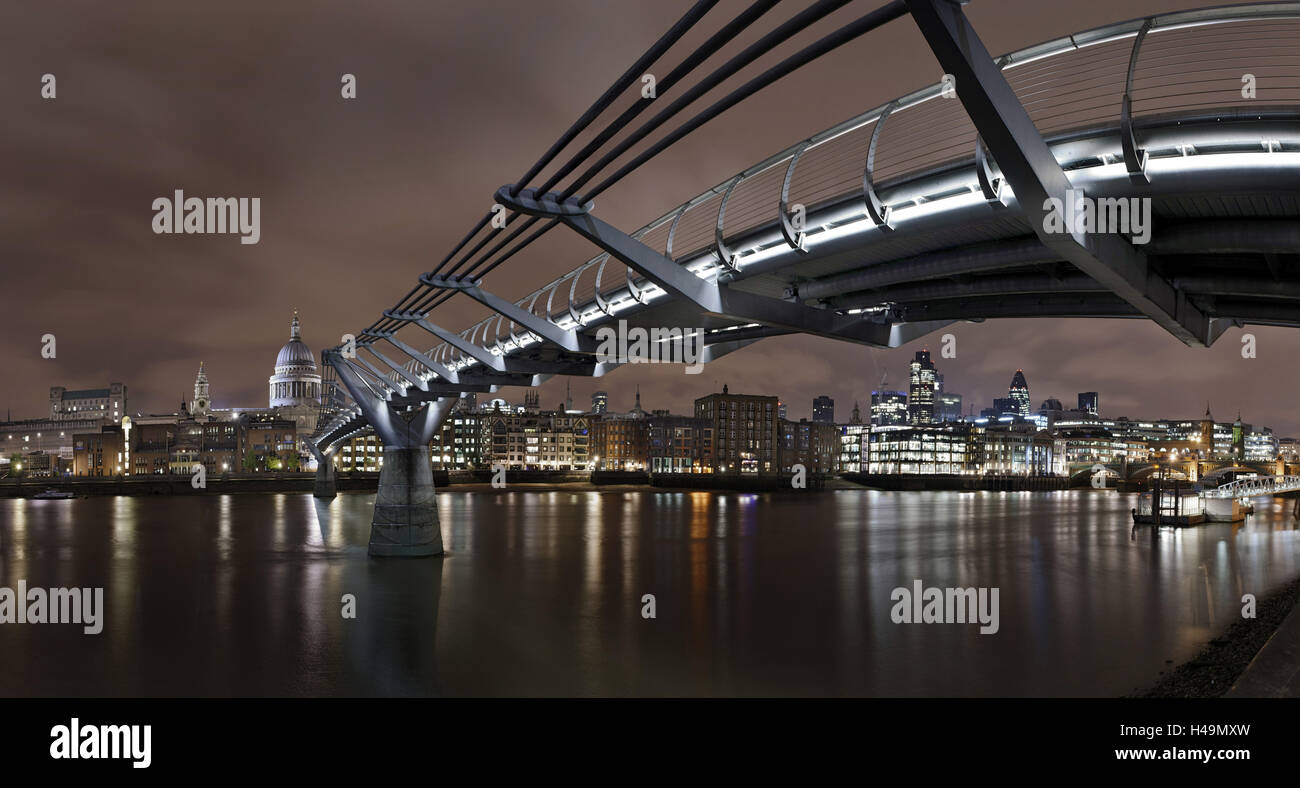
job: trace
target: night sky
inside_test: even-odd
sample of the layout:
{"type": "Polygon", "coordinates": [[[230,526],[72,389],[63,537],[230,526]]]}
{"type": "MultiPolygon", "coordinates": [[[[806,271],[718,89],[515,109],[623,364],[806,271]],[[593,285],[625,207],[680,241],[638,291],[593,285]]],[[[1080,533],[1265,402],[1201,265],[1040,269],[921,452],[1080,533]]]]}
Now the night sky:
{"type": "MultiPolygon", "coordinates": [[[[616,77],[688,8],[685,0],[337,3],[257,2],[5,4],[1,9],[0,237],[4,246],[0,416],[42,417],[50,386],[95,387],[115,380],[129,385],[131,412],[170,411],[190,396],[199,361],[206,362],[215,407],[265,406],[268,376],[295,307],[302,313],[304,339],[315,352],[368,325],[436,264],[488,207],[498,186],[516,180],[616,77]],[[261,197],[261,242],[242,246],[235,235],[155,235],[151,201],[176,189],[193,196],[261,197]],[[57,99],[41,100],[39,80],[47,72],[57,76],[57,99]],[[358,99],[340,98],[343,73],[357,75],[358,99]],[[41,359],[41,334],[56,334],[58,358],[41,359]]],[[[1004,321],[955,325],[958,358],[939,359],[937,335],[928,339],[947,387],[983,408],[1023,369],[1035,404],[1052,395],[1073,406],[1076,391],[1098,390],[1104,416],[1199,417],[1209,399],[1217,417],[1273,426],[1280,435],[1300,433],[1292,395],[1300,383],[1292,331],[1257,327],[1258,359],[1241,359],[1241,330],[1229,330],[1212,349],[1190,349],[1147,321],[1004,321]]],[[[936,80],[942,73],[910,19],[903,18],[825,57],[719,118],[598,199],[597,215],[629,231],[802,137],[936,80]]],[[[809,416],[814,395],[831,395],[840,421],[888,374],[889,388],[905,388],[906,363],[921,343],[888,352],[807,336],[764,340],[687,377],[679,367],[636,366],[599,380],[573,379],[574,405],[586,408],[593,389],[607,389],[614,409],[629,410],[638,385],[644,407],[689,412],[694,398],[715,390],[779,395],[794,419],[809,416]]],[[[1094,0],[1087,2],[976,0],[966,11],[993,54],[1121,19],[1189,7],[1195,0],[1094,0]]],[[[594,248],[558,230],[487,286],[515,299],[594,255],[594,248]]],[[[856,1],[741,74],[746,78],[879,4],[856,1]]],[[[725,1],[653,73],[667,68],[745,4],[725,1]]],[[[439,311],[436,322],[459,330],[481,314],[467,302],[439,311]]],[[[711,69],[774,26],[768,19],[705,65],[711,69]]],[[[563,400],[564,379],[552,379],[540,392],[547,408],[563,400]]],[[[790,2],[770,14],[778,23],[806,4],[790,2]]],[[[694,110],[741,83],[735,78],[694,110]]],[[[522,390],[506,389],[501,396],[521,402],[522,390]]]]}

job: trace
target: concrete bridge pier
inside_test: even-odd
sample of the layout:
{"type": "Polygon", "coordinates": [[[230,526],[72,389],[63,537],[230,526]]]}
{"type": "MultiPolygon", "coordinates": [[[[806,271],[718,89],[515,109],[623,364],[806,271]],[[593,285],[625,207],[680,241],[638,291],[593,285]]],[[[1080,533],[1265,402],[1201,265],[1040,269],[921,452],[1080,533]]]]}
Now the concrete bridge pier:
{"type": "Polygon", "coordinates": [[[371,530],[369,554],[379,556],[434,556],[444,553],[428,446],[409,447],[385,446],[371,530]]]}
{"type": "MultiPolygon", "coordinates": [[[[458,400],[459,395],[437,396],[417,404],[406,398],[406,387],[369,366],[378,389],[374,387],[362,376],[366,373],[356,362],[335,352],[326,352],[324,362],[331,365],[384,446],[382,461],[369,542],[369,554],[373,556],[438,556],[444,553],[433,478],[430,443],[458,400]],[[394,394],[401,395],[402,405],[392,402],[394,394]]],[[[411,386],[427,391],[428,383],[393,365],[394,372],[406,379],[411,386]]]]}
{"type": "Polygon", "coordinates": [[[312,442],[308,440],[307,444],[309,450],[317,461],[317,467],[313,493],[314,497],[324,499],[333,499],[336,495],[335,470],[328,452],[324,452],[312,442]]]}
{"type": "Polygon", "coordinates": [[[429,444],[446,419],[456,401],[457,397],[443,397],[425,404],[407,420],[399,414],[392,414],[394,425],[401,428],[385,442],[368,552],[375,556],[436,556],[444,553],[429,444]]]}
{"type": "Polygon", "coordinates": [[[322,499],[331,499],[336,496],[335,467],[328,457],[323,461],[318,461],[313,492],[314,497],[322,499]]]}

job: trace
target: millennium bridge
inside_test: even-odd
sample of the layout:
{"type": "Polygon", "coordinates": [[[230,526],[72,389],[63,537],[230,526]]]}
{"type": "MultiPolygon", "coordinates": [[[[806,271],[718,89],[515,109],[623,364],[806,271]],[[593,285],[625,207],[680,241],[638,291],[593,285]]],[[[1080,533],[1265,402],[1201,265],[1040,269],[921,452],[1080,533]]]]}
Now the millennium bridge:
{"type": "MultiPolygon", "coordinates": [[[[317,495],[333,495],[333,454],[350,437],[373,431],[385,447],[369,547],[372,555],[437,555],[443,552],[428,445],[461,395],[538,384],[555,375],[603,376],[621,363],[597,353],[596,331],[624,320],[629,327],[699,326],[702,330],[705,363],[770,336],[804,333],[875,347],[897,347],[957,321],[1037,317],[1129,318],[1154,321],[1182,344],[1207,348],[1231,326],[1300,324],[1300,198],[1300,2],[1273,2],[1183,11],[1121,22],[1055,39],[997,57],[988,52],[958,1],[902,0],[867,7],[856,19],[795,50],[788,42],[852,0],[819,0],[805,5],[710,71],[703,67],[760,19],[796,4],[758,0],[731,19],[712,19],[715,2],[698,1],[609,87],[522,177],[483,197],[495,206],[402,298],[352,340],[321,353],[327,373],[347,394],[343,403],[327,402],[311,447],[318,460],[317,495]],[[801,67],[861,36],[898,24],[915,24],[933,52],[943,79],[791,145],[629,232],[597,217],[594,199],[707,123],[801,67]],[[590,241],[595,256],[519,298],[534,242],[556,228],[590,241]],[[1083,197],[1102,202],[1150,205],[1149,237],[1059,221],[1083,197]],[[453,298],[476,301],[487,316],[470,327],[448,328],[436,322],[439,308],[453,298]],[[675,44],[697,27],[709,37],[675,62],[664,62],[675,44]],[[653,66],[659,78],[655,99],[642,99],[639,80],[653,66]],[[785,57],[757,75],[741,71],[773,52],[785,57]],[[723,85],[735,87],[705,107],[700,99],[723,85]],[[604,126],[596,121],[625,104],[604,126]]],[[[888,66],[863,64],[864,79],[888,66]]]]}

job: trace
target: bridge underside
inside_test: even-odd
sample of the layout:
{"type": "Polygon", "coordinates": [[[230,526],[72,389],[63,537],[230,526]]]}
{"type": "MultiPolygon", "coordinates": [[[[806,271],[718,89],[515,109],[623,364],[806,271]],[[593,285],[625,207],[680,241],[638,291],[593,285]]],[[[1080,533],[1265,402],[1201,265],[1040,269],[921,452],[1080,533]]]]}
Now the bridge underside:
{"type": "MultiPolygon", "coordinates": [[[[840,311],[862,310],[903,322],[1042,317],[1139,318],[1147,315],[1044,244],[1013,195],[994,207],[970,191],[952,196],[951,190],[976,181],[974,159],[880,190],[896,207],[888,231],[862,219],[861,198],[852,197],[816,206],[809,222],[834,239],[810,244],[807,252],[770,255],[751,266],[742,265],[733,287],[762,295],[801,299],[806,303],[840,311]]],[[[1071,168],[1072,183],[1094,198],[1150,198],[1150,241],[1142,246],[1151,276],[1166,280],[1217,326],[1206,338],[1212,342],[1228,325],[1300,325],[1300,127],[1300,110],[1284,130],[1274,120],[1198,124],[1171,120],[1149,130],[1152,184],[1134,185],[1117,159],[1119,144],[1114,133],[1066,134],[1053,147],[1071,168]],[[1269,153],[1260,143],[1281,134],[1287,150],[1269,153]]],[[[740,244],[760,248],[775,241],[779,231],[774,221],[740,244]]]]}

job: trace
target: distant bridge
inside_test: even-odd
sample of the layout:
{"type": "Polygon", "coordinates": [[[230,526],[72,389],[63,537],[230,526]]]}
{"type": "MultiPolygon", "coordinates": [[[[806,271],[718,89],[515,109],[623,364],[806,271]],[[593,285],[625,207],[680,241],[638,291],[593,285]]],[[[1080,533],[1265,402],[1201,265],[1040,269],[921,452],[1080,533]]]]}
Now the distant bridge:
{"type": "MultiPolygon", "coordinates": [[[[349,437],[373,430],[386,446],[370,548],[377,555],[434,555],[442,552],[427,445],[461,394],[540,384],[553,375],[602,376],[622,362],[596,356],[595,329],[621,319],[634,326],[700,326],[706,362],[770,336],[802,332],[876,347],[896,347],[956,321],[1014,317],[1149,318],[1187,345],[1208,347],[1231,325],[1300,325],[1300,220],[1300,2],[1263,3],[1171,13],[1105,26],[992,58],[956,1],[889,1],[795,52],[672,128],[687,107],[851,0],[814,1],[703,77],[699,67],[779,3],[761,0],[724,24],[673,67],[659,63],[658,99],[641,100],[638,81],[717,3],[701,0],[630,67],[519,181],[499,188],[492,199],[510,214],[505,228],[495,227],[491,211],[395,305],[357,336],[358,354],[336,346],[321,356],[352,401],[323,415],[315,442],[321,495],[332,490],[330,455],[349,437]],[[796,69],[876,28],[910,15],[955,86],[937,83],[869,110],[769,157],[628,234],[593,216],[593,199],[703,125],[796,69]],[[484,279],[559,225],[579,234],[601,251],[569,273],[517,299],[487,290],[484,279]],[[1154,219],[1149,245],[1117,233],[1053,231],[1051,201],[1070,202],[1078,190],[1095,198],[1150,198],[1154,219]],[[480,303],[488,317],[459,332],[433,321],[437,307],[458,296],[480,303]],[[578,147],[593,122],[630,92],[630,106],[578,147]]],[[[526,268],[492,279],[513,285],[526,268]]]]}
{"type": "Polygon", "coordinates": [[[1280,470],[1287,472],[1300,471],[1300,465],[1276,461],[1266,462],[1237,462],[1197,460],[1192,459],[1173,462],[1151,462],[1145,461],[1100,463],[1090,462],[1071,462],[1067,468],[1070,479],[1077,481],[1082,477],[1091,477],[1098,465],[1102,467],[1109,478],[1125,481],[1138,481],[1148,479],[1164,470],[1180,472],[1200,482],[1212,483],[1228,474],[1247,474],[1263,476],[1275,475],[1280,470]]]}
{"type": "Polygon", "coordinates": [[[1203,497],[1229,499],[1281,494],[1300,491],[1300,475],[1287,475],[1283,476],[1263,476],[1241,479],[1204,492],[1203,497]]]}

